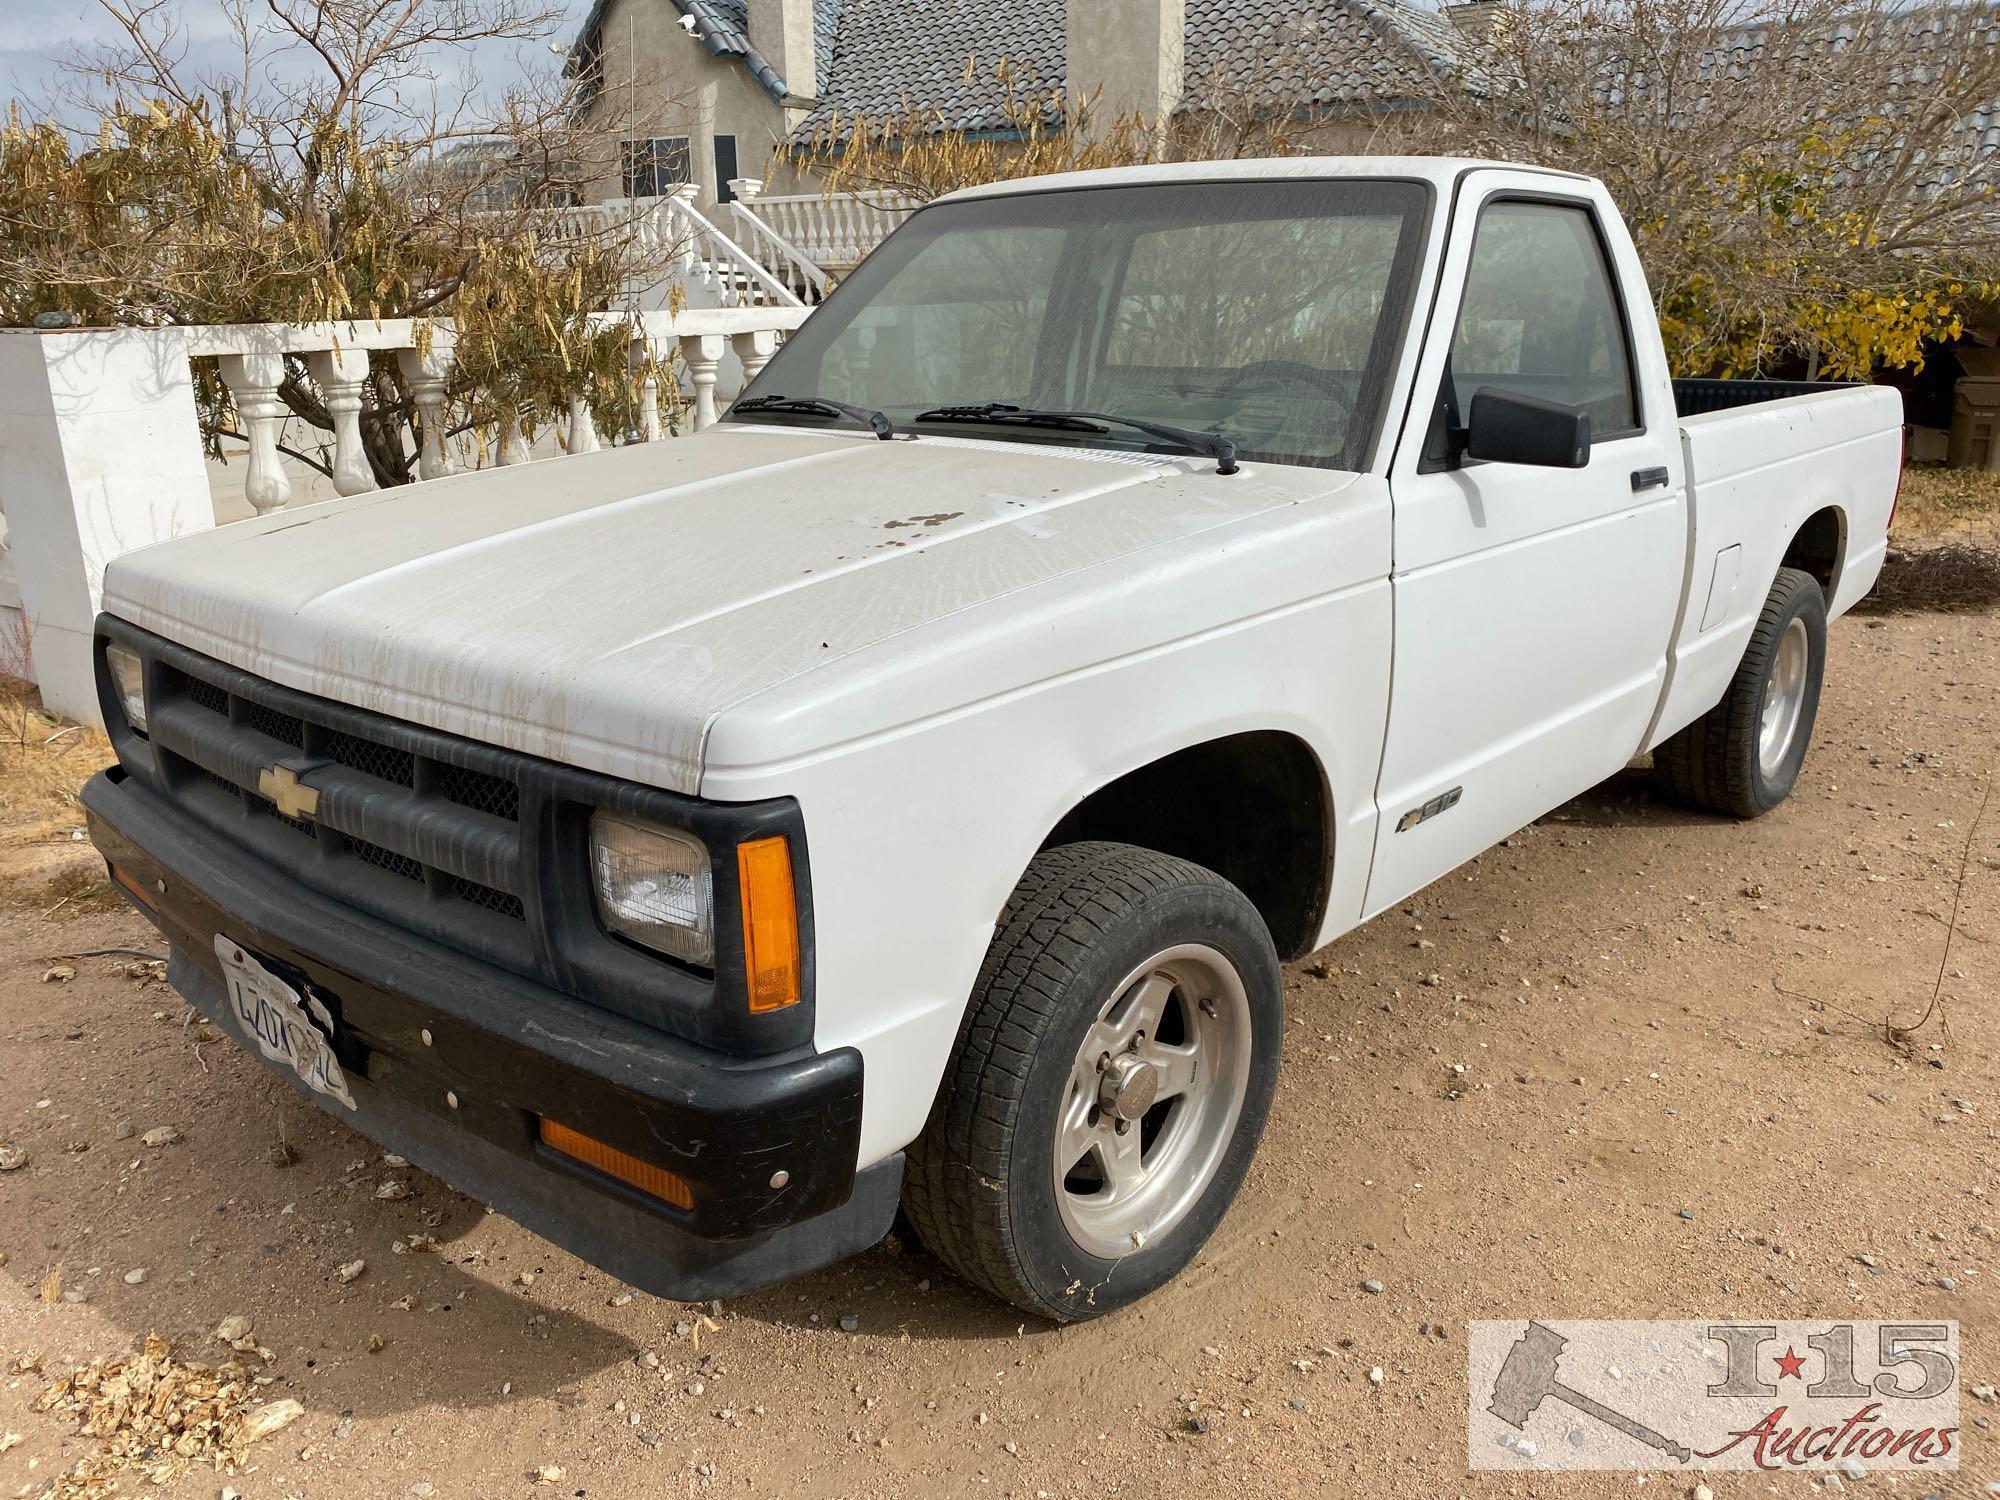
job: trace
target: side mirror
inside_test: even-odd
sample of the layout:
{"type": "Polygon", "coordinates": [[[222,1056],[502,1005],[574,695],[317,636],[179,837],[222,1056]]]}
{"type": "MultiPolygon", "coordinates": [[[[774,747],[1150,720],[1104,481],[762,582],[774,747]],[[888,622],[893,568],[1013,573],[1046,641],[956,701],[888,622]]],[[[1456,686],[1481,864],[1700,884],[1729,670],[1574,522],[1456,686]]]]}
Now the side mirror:
{"type": "Polygon", "coordinates": [[[1465,454],[1483,460],[1551,467],[1580,468],[1587,466],[1591,444],[1591,422],[1587,409],[1528,395],[1483,388],[1473,396],[1465,436],[1465,454]]]}

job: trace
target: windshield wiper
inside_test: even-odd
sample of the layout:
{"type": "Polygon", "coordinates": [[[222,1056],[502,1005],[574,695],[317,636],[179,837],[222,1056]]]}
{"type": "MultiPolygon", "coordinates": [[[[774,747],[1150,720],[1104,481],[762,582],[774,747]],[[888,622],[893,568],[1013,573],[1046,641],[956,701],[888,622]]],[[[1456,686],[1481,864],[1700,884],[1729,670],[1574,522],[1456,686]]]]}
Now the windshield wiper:
{"type": "Polygon", "coordinates": [[[819,396],[797,397],[781,395],[765,395],[735,402],[731,408],[731,414],[756,411],[776,411],[833,416],[844,415],[866,423],[880,441],[888,441],[896,436],[896,429],[888,417],[882,412],[819,396]]]}
{"type": "Polygon", "coordinates": [[[974,405],[941,406],[919,414],[913,422],[974,422],[1050,428],[1061,430],[1107,432],[1106,423],[1130,427],[1166,442],[1217,459],[1217,474],[1230,475],[1239,472],[1234,442],[1217,430],[1199,431],[1106,413],[1082,411],[1059,411],[1024,408],[1010,403],[993,402],[974,405]]]}

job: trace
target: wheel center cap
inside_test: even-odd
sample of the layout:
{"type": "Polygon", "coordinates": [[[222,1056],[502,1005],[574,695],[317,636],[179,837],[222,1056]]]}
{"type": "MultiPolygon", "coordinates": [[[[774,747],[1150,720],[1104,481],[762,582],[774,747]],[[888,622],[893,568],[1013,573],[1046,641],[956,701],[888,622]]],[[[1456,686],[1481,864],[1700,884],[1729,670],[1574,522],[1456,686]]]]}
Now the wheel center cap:
{"type": "Polygon", "coordinates": [[[1159,1072],[1154,1066],[1135,1056],[1127,1055],[1114,1060],[1105,1070],[1099,1092],[1099,1105],[1104,1112],[1119,1120],[1130,1121],[1139,1119],[1150,1109],[1156,1098],[1159,1084],[1159,1072]]]}

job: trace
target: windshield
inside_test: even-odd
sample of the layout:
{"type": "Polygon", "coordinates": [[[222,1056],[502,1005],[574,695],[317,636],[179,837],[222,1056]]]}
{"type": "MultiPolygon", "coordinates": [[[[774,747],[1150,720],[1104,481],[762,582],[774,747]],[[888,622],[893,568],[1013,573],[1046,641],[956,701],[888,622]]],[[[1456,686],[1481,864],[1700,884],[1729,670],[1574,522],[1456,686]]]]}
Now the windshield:
{"type": "MultiPolygon", "coordinates": [[[[1226,434],[1246,458],[1357,469],[1375,432],[1388,360],[1403,336],[1427,196],[1422,184],[1379,180],[1287,180],[1110,187],[1022,194],[943,204],[919,211],[864,262],[783,346],[743,396],[819,397],[886,414],[900,428],[1057,444],[1161,450],[1173,447],[1141,432],[963,425],[914,419],[936,407],[1000,402],[1040,410],[1092,411],[1226,434]]],[[[766,410],[737,419],[852,426],[852,417],[766,410]]]]}

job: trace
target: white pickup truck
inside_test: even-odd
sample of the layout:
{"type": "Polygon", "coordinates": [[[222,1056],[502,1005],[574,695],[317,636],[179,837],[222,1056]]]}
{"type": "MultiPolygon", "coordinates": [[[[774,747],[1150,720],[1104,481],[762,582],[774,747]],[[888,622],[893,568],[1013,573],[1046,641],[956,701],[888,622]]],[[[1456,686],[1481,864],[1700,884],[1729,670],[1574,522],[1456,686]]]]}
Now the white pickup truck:
{"type": "Polygon", "coordinates": [[[680,1299],[732,1295],[835,1260],[883,1237],[901,1205],[928,1248],[989,1292],[1056,1320],[1099,1315],[1161,1286],[1195,1255],[1239,1189],[1270,1110],[1284,1024],[1279,961],[1315,950],[1650,750],[1665,793],[1723,815],[1756,816],[1786,798],[1808,750],[1831,620],[1876,579],[1901,469],[1900,399],[1888,389],[1672,381],[1633,244],[1598,182],[1546,170],[1434,159],[1348,158],[1174,165],[1017,182],[952,195],[913,214],[788,342],[718,424],[699,435],[291,510],[121,557],[106,576],[100,690],[120,761],[86,790],[92,833],[130,899],[165,931],[176,987],[337,1117],[630,1282],[680,1299]]]}

